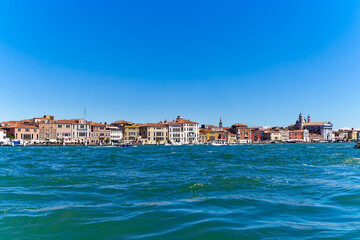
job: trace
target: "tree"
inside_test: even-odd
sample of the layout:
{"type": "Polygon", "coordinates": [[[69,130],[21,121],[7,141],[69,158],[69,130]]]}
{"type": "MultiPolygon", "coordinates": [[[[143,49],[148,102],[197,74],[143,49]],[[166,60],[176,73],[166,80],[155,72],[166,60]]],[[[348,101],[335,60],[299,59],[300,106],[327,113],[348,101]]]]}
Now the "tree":
{"type": "Polygon", "coordinates": [[[16,137],[12,134],[8,135],[7,134],[7,138],[14,139],[16,137]]]}

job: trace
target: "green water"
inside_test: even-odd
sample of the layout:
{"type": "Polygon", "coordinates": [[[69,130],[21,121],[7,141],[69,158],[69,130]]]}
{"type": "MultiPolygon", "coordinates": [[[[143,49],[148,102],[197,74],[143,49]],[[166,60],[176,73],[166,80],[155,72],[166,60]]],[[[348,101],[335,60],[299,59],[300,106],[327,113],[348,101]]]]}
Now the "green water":
{"type": "Polygon", "coordinates": [[[360,239],[360,150],[352,148],[354,144],[335,143],[331,144],[281,144],[226,146],[140,146],[136,148],[101,147],[0,147],[0,239],[223,239],[360,239]]]}

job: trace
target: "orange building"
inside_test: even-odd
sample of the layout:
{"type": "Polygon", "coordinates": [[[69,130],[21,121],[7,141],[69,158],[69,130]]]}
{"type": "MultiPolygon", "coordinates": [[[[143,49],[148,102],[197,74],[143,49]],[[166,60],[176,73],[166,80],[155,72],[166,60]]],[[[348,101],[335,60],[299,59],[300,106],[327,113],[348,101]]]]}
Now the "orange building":
{"type": "Polygon", "coordinates": [[[250,128],[246,125],[239,123],[232,125],[230,132],[231,132],[237,135],[237,142],[241,142],[246,143],[251,142],[251,132],[250,128]]]}
{"type": "Polygon", "coordinates": [[[39,139],[39,130],[37,126],[31,125],[27,125],[19,123],[11,125],[8,125],[2,128],[7,131],[7,135],[13,135],[16,140],[22,140],[27,142],[31,142],[38,141],[39,139]]]}
{"type": "Polygon", "coordinates": [[[304,137],[304,131],[302,130],[290,130],[289,133],[289,140],[302,140],[304,137]]]}

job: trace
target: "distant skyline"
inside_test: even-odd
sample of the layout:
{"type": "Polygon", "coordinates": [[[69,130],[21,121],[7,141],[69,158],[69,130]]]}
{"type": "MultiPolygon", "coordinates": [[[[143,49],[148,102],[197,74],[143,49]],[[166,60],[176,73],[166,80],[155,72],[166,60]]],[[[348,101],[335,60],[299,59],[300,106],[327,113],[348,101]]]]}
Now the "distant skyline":
{"type": "Polygon", "coordinates": [[[84,108],[87,108],[87,119],[91,121],[112,122],[120,119],[137,122],[155,122],[175,119],[178,114],[198,122],[217,125],[221,115],[225,127],[235,123],[242,123],[252,126],[286,126],[295,122],[300,112],[305,116],[310,113],[313,121],[331,121],[335,128],[349,127],[360,128],[360,113],[357,109],[360,99],[356,89],[360,89],[360,2],[353,0],[343,2],[330,0],[310,1],[264,1],[178,1],[110,0],[105,2],[91,1],[47,1],[43,0],[27,1],[0,1],[0,82],[2,92],[0,96],[0,121],[25,119],[46,114],[53,115],[58,119],[83,117],[84,108]]]}

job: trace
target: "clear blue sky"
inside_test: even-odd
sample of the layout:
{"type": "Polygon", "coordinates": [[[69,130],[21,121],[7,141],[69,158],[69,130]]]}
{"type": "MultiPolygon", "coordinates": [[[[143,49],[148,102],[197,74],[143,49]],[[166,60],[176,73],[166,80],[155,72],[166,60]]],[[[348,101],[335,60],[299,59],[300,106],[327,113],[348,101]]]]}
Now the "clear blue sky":
{"type": "Polygon", "coordinates": [[[327,0],[296,0],[196,1],[135,0],[111,1],[24,1],[0,1],[0,82],[1,86],[0,103],[0,121],[52,114],[58,119],[82,117],[86,106],[88,120],[109,122],[122,119],[138,122],[155,122],[166,119],[171,120],[179,113],[185,117],[203,123],[217,124],[220,114],[226,126],[237,122],[253,125],[278,125],[285,126],[294,122],[300,111],[305,115],[311,113],[313,121],[331,120],[336,127],[360,127],[359,92],[360,86],[360,2],[356,0],[339,1],[327,0]]]}

